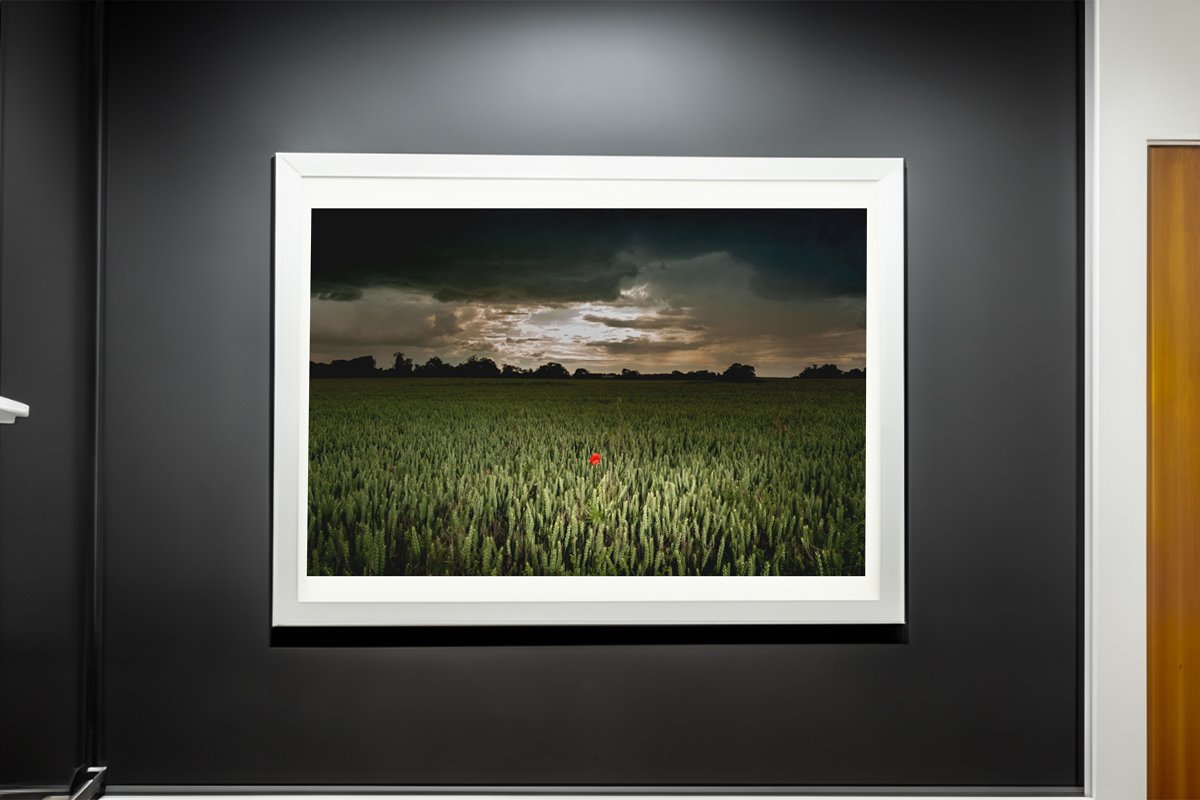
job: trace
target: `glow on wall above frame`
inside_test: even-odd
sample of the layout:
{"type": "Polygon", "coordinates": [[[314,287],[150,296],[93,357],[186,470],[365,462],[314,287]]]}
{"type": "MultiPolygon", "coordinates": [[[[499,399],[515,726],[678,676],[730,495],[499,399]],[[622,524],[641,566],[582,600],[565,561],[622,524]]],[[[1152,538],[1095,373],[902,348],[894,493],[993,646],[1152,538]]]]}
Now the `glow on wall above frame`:
{"type": "Polygon", "coordinates": [[[764,159],[320,154],[275,155],[273,625],[417,625],[898,623],[904,621],[904,315],[903,162],[899,159],[764,159]]]}

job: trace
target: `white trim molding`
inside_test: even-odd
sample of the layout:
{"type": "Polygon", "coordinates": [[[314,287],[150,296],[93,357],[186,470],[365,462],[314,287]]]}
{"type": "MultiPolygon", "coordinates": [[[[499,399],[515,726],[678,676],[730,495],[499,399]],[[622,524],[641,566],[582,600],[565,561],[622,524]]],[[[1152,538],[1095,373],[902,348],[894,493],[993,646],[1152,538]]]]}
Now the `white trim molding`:
{"type": "Polygon", "coordinates": [[[1128,800],[1147,796],[1146,615],[1146,331],[1147,157],[1150,144],[1200,140],[1200,52],[1194,41],[1200,26],[1200,3],[1193,0],[1097,0],[1087,9],[1092,22],[1085,72],[1092,77],[1085,100],[1091,122],[1087,131],[1087,206],[1091,215],[1086,229],[1087,335],[1088,468],[1091,486],[1087,500],[1088,537],[1087,734],[1085,792],[1099,800],[1128,800]]]}

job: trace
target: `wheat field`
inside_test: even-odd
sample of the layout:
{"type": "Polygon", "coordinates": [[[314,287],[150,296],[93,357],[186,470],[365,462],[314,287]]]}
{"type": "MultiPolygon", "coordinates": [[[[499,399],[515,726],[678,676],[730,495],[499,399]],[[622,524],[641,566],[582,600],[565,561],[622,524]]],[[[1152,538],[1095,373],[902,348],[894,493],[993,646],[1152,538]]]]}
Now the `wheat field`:
{"type": "Polygon", "coordinates": [[[677,381],[368,378],[310,381],[308,568],[309,575],[644,575],[861,575],[864,571],[864,380],[763,379],[747,384],[677,381]]]}

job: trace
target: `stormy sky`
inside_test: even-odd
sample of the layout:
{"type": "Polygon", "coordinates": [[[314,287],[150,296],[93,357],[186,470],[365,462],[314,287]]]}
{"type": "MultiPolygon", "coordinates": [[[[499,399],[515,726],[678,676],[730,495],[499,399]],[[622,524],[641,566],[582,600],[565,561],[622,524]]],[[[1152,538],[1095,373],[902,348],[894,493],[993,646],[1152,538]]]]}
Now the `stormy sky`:
{"type": "Polygon", "coordinates": [[[865,366],[865,297],[866,213],[860,209],[315,209],[312,218],[311,361],[373,355],[380,366],[389,366],[397,349],[419,364],[434,355],[455,363],[475,355],[527,368],[550,361],[605,372],[628,368],[646,372],[704,369],[721,371],[735,361],[755,365],[759,376],[790,376],[812,363],[835,363],[845,369],[865,366]]]}

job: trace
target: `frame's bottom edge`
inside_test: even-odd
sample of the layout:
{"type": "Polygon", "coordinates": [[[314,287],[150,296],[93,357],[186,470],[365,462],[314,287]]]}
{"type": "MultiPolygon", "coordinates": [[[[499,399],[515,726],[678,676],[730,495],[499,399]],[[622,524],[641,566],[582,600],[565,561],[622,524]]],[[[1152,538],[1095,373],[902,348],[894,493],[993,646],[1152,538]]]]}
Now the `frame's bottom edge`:
{"type": "Polygon", "coordinates": [[[351,626],[277,627],[270,629],[269,640],[272,647],[362,647],[564,645],[589,646],[637,644],[837,644],[841,643],[894,645],[908,643],[908,625],[847,625],[779,625],[757,626],[746,625],[606,626],[531,626],[375,627],[351,626]]]}

